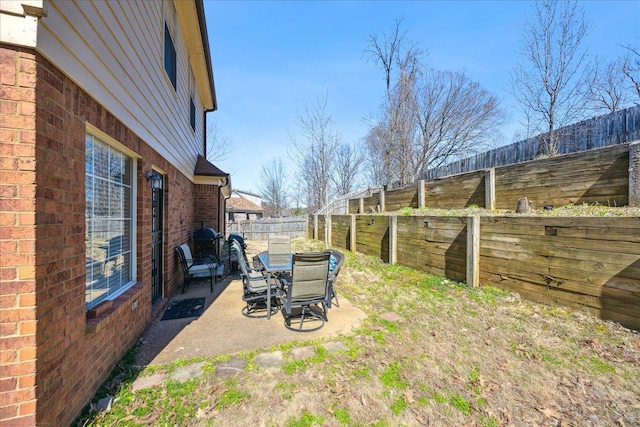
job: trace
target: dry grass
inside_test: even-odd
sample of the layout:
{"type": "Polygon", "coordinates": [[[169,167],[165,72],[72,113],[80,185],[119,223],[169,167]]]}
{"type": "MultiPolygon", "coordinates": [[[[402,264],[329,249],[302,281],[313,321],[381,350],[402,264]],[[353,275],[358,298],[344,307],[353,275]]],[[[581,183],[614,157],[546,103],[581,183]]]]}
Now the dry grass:
{"type": "Polygon", "coordinates": [[[556,207],[550,207],[550,209],[544,209],[544,207],[533,207],[531,212],[526,214],[517,213],[513,210],[500,209],[490,210],[473,206],[465,209],[436,209],[427,207],[418,209],[414,208],[406,208],[393,212],[385,212],[381,214],[385,215],[393,214],[400,215],[416,215],[439,216],[465,216],[471,214],[479,214],[482,216],[494,216],[498,215],[515,216],[558,216],[563,217],[567,216],[582,217],[640,217],[640,207],[636,207],[624,206],[620,207],[597,204],[585,204],[578,205],[571,205],[556,207]]]}
{"type": "MultiPolygon", "coordinates": [[[[348,298],[368,313],[368,318],[360,329],[341,339],[348,350],[326,353],[320,342],[302,343],[268,350],[282,350],[288,362],[281,367],[257,368],[254,354],[240,355],[248,361],[248,370],[233,377],[216,377],[211,373],[168,400],[172,393],[167,387],[126,400],[128,416],[126,424],[205,426],[253,425],[260,426],[395,426],[399,425],[468,426],[625,426],[640,425],[640,334],[613,323],[600,321],[582,313],[521,300],[518,296],[490,287],[471,289],[457,283],[404,267],[386,265],[375,259],[358,254],[349,253],[341,271],[338,290],[342,298],[348,298]],[[310,344],[316,347],[316,356],[303,360],[292,360],[290,348],[310,344]],[[385,320],[385,313],[396,313],[400,320],[385,320]]],[[[298,251],[321,249],[318,242],[294,240],[294,249],[298,251]]],[[[93,419],[94,425],[119,425],[123,421],[105,417],[93,419]]],[[[264,250],[258,242],[248,242],[251,252],[264,250]]]]}

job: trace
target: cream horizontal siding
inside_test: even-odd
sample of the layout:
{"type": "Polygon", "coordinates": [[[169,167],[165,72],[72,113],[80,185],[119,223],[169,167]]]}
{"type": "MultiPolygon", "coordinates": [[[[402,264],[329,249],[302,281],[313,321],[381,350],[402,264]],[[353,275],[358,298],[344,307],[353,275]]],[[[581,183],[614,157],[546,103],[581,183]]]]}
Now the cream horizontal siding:
{"type": "Polygon", "coordinates": [[[179,169],[188,177],[192,178],[197,154],[203,154],[202,106],[196,92],[193,97],[196,104],[196,133],[192,131],[189,121],[190,78],[189,57],[184,39],[180,31],[172,34],[177,54],[177,93],[173,88],[165,72],[163,59],[164,45],[164,24],[163,3],[159,1],[79,1],[47,2],[47,16],[41,19],[38,35],[38,49],[50,60],[127,126],[179,169]]]}
{"type": "Polygon", "coordinates": [[[0,42],[15,45],[34,47],[36,46],[38,17],[32,15],[26,14],[23,5],[30,6],[38,10],[42,10],[42,0],[28,1],[16,1],[0,0],[0,42]]]}

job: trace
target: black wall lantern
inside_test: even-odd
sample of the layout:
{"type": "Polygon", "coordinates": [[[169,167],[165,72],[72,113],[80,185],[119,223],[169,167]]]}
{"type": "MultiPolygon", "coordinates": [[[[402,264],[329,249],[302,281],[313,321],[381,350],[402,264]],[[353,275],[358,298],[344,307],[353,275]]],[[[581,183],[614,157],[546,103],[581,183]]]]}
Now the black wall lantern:
{"type": "Polygon", "coordinates": [[[153,170],[150,171],[146,173],[146,178],[150,183],[152,189],[158,189],[162,188],[162,177],[157,171],[153,170]]]}

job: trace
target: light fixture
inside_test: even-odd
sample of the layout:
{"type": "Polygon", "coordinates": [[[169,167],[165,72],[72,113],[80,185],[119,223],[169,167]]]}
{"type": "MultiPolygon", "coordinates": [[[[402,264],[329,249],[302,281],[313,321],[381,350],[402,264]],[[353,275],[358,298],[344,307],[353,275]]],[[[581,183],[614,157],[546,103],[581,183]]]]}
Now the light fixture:
{"type": "Polygon", "coordinates": [[[157,171],[153,170],[150,171],[146,173],[146,178],[150,183],[152,189],[161,189],[162,187],[162,177],[157,171]]]}

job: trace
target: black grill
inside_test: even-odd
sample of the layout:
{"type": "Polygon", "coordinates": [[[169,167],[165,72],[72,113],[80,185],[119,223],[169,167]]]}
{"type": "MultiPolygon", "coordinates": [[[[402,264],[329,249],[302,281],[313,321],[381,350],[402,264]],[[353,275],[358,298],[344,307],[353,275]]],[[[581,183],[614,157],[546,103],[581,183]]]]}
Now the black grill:
{"type": "Polygon", "coordinates": [[[194,230],[193,234],[194,254],[201,256],[215,256],[217,259],[217,240],[224,238],[224,236],[211,227],[205,227],[203,222],[201,228],[194,230]]]}

